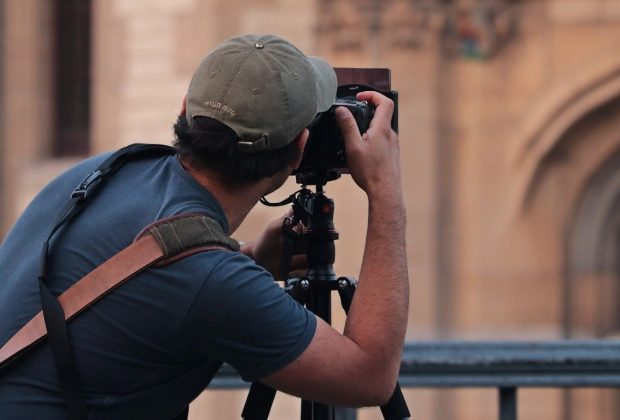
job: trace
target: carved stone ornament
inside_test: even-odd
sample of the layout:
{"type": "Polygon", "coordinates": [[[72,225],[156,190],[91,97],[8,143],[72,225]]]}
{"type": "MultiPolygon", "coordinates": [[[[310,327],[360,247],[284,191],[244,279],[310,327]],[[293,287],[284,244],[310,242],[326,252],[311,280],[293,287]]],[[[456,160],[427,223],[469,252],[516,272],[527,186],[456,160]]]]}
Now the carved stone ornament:
{"type": "Polygon", "coordinates": [[[335,51],[361,51],[372,38],[379,37],[381,48],[411,50],[428,47],[433,39],[440,39],[444,52],[450,55],[468,58],[483,59],[491,57],[505,44],[516,31],[518,18],[518,2],[509,0],[474,0],[465,5],[453,0],[319,0],[319,22],[317,26],[317,34],[320,40],[335,51]]]}

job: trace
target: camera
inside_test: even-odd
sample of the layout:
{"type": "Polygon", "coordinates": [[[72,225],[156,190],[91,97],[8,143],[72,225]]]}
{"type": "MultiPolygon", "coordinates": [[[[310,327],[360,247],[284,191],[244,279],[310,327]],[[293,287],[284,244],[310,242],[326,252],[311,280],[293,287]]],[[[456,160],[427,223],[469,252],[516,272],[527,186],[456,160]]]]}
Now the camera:
{"type": "Polygon", "coordinates": [[[335,116],[335,109],[341,106],[348,108],[351,112],[362,135],[368,128],[375,110],[366,102],[357,100],[353,96],[352,97],[338,98],[329,110],[319,115],[308,128],[310,133],[301,164],[297,172],[324,172],[334,169],[342,169],[347,168],[344,140],[337,124],[335,116]]]}
{"type": "Polygon", "coordinates": [[[339,178],[341,174],[348,172],[344,140],[335,118],[335,110],[339,107],[346,107],[352,113],[361,134],[367,131],[374,114],[374,108],[371,104],[356,99],[356,93],[367,91],[377,91],[393,100],[395,105],[391,123],[393,129],[398,132],[398,109],[397,104],[398,92],[390,90],[390,69],[383,69],[335,68],[339,84],[335,102],[327,111],[320,113],[308,127],[310,133],[300,165],[292,174],[296,176],[297,183],[304,185],[323,185],[332,180],[339,178]]]}

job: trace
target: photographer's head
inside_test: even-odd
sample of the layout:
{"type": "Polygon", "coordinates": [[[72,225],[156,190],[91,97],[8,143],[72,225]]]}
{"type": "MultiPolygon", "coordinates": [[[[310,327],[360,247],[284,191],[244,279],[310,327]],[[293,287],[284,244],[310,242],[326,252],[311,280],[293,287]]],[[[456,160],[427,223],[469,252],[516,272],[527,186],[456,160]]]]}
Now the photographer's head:
{"type": "Polygon", "coordinates": [[[337,83],[334,71],[326,62],[314,57],[308,57],[287,41],[272,35],[259,36],[247,35],[227,40],[207,56],[196,69],[187,93],[185,115],[180,116],[175,126],[176,139],[175,144],[184,160],[193,166],[217,172],[226,181],[233,184],[249,184],[275,175],[299,160],[305,137],[305,129],[319,112],[327,110],[335,100],[337,83]]]}
{"type": "Polygon", "coordinates": [[[238,148],[239,136],[231,129],[213,118],[200,116],[194,117],[192,126],[190,127],[184,115],[180,115],[174,126],[176,138],[174,144],[184,161],[197,169],[208,170],[218,175],[221,181],[232,186],[239,186],[249,184],[265,178],[272,177],[292,163],[300,160],[303,144],[294,140],[285,146],[278,149],[254,153],[243,153],[238,148]]]}

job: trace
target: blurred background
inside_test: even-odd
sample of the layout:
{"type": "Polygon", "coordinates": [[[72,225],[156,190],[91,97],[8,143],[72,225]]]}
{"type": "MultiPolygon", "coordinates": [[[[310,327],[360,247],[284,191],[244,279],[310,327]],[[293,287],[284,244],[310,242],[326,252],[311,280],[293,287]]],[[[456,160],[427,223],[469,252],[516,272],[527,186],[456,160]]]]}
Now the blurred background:
{"type": "MultiPolygon", "coordinates": [[[[408,221],[407,234],[412,293],[408,340],[553,340],[567,338],[608,338],[620,333],[620,59],[620,0],[0,0],[0,128],[2,135],[0,159],[0,226],[3,236],[29,201],[48,181],[80,159],[134,142],[171,143],[173,125],[195,65],[214,47],[229,36],[245,33],[274,33],[290,40],[306,53],[321,56],[337,67],[391,67],[393,88],[400,92],[400,133],[403,179],[408,221]]],[[[521,419],[620,419],[618,397],[610,391],[564,390],[522,390],[519,409],[521,419]]],[[[336,201],[337,273],[357,276],[362,257],[367,209],[364,196],[346,176],[327,185],[327,193],[336,201]]],[[[408,390],[404,393],[416,419],[496,419],[496,393],[492,390],[408,390]]],[[[206,391],[191,406],[190,419],[239,418],[246,391],[206,391]]],[[[257,207],[234,237],[249,240],[268,222],[285,210],[257,207]]],[[[271,418],[299,419],[299,403],[293,398],[278,395],[271,418]]],[[[273,200],[289,195],[296,187],[292,180],[272,196],[273,200]]],[[[381,418],[377,408],[359,411],[359,419],[381,418]]],[[[341,329],[345,317],[336,310],[335,325],[341,329]]]]}

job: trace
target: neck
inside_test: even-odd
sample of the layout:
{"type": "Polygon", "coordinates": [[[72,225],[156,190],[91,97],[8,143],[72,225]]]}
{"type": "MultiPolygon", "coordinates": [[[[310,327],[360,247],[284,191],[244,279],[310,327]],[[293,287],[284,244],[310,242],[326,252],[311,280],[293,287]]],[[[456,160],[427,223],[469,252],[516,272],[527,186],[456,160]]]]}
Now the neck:
{"type": "Polygon", "coordinates": [[[224,212],[229,225],[229,230],[228,235],[231,235],[239,226],[264,193],[263,182],[252,184],[245,186],[231,186],[220,181],[220,177],[210,171],[196,168],[179,158],[184,169],[202,186],[214,195],[224,212]]]}

